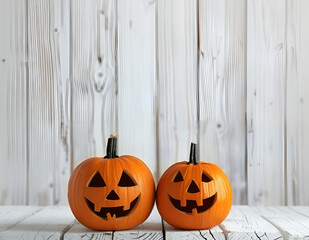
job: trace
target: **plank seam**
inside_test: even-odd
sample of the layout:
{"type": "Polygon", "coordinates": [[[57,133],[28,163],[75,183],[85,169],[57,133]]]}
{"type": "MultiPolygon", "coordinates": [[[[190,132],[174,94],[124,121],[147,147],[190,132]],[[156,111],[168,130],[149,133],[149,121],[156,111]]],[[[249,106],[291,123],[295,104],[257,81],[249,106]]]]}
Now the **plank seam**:
{"type": "Polygon", "coordinates": [[[248,66],[248,60],[247,62],[248,56],[248,46],[247,42],[248,36],[248,1],[245,1],[245,14],[244,41],[245,46],[244,63],[244,85],[245,90],[244,94],[245,108],[245,160],[244,166],[245,168],[245,177],[246,181],[245,194],[246,198],[244,203],[248,205],[249,200],[248,195],[248,163],[249,165],[248,158],[248,108],[248,100],[247,102],[248,96],[248,86],[247,82],[248,78],[248,70],[247,72],[248,66]]]}
{"type": "MultiPolygon", "coordinates": [[[[207,240],[207,238],[202,235],[201,230],[198,230],[198,231],[200,235],[203,239],[207,240]]],[[[213,235],[212,237],[214,238],[213,235]]]]}
{"type": "Polygon", "coordinates": [[[284,63],[284,75],[285,73],[284,80],[284,119],[283,121],[284,127],[284,153],[284,191],[285,189],[284,200],[286,206],[288,202],[288,195],[287,182],[288,184],[287,178],[288,174],[287,173],[287,32],[288,26],[287,28],[288,21],[288,17],[287,12],[288,14],[287,5],[287,0],[284,1],[285,7],[285,31],[284,36],[285,40],[284,49],[285,53],[284,58],[285,56],[284,63]]]}
{"type": "Polygon", "coordinates": [[[75,224],[77,223],[77,220],[74,220],[73,222],[63,229],[60,236],[60,240],[64,240],[64,237],[65,235],[74,225],[75,224]]]}
{"type": "Polygon", "coordinates": [[[228,235],[229,231],[227,231],[227,229],[223,226],[221,224],[217,226],[222,230],[222,231],[224,235],[225,239],[228,239],[228,235]]]}
{"type": "Polygon", "coordinates": [[[278,226],[273,223],[271,222],[273,221],[271,221],[264,216],[262,215],[260,215],[261,217],[272,225],[279,231],[282,236],[277,239],[283,238],[284,240],[284,236],[288,233],[282,229],[278,226]]]}
{"type": "Polygon", "coordinates": [[[17,222],[6,229],[4,230],[6,231],[14,227],[19,224],[26,219],[38,213],[44,209],[45,208],[40,208],[36,210],[29,215],[27,215],[18,220],[17,222]]]}
{"type": "MultiPolygon", "coordinates": [[[[213,239],[216,240],[212,232],[211,233],[211,229],[209,229],[209,232],[213,239]]],[[[201,232],[200,231],[200,233],[201,233],[201,232]]]]}
{"type": "Polygon", "coordinates": [[[73,70],[72,72],[73,66],[73,60],[72,62],[73,56],[72,58],[73,51],[72,36],[73,35],[72,30],[72,22],[73,24],[72,15],[72,1],[69,1],[69,27],[69,93],[70,97],[68,99],[69,103],[67,104],[70,106],[69,113],[69,129],[70,133],[69,140],[71,145],[70,154],[70,170],[69,168],[70,173],[72,173],[74,166],[74,160],[73,141],[73,94],[72,96],[73,90],[73,70]]]}
{"type": "Polygon", "coordinates": [[[300,211],[297,211],[290,206],[287,207],[295,213],[299,214],[308,218],[309,216],[305,214],[300,211]]]}
{"type": "Polygon", "coordinates": [[[26,54],[26,66],[25,64],[26,74],[25,78],[26,82],[26,140],[27,138],[26,145],[26,150],[25,148],[26,154],[26,201],[26,205],[30,204],[29,203],[29,172],[30,168],[29,166],[30,162],[29,155],[30,157],[29,150],[29,123],[29,73],[29,41],[28,37],[29,25],[29,19],[28,21],[29,15],[29,5],[27,0],[25,3],[25,21],[26,29],[25,33],[26,49],[25,48],[26,54]]]}
{"type": "Polygon", "coordinates": [[[156,78],[155,85],[156,83],[155,90],[155,95],[156,99],[155,104],[156,104],[155,108],[156,114],[156,140],[156,174],[155,179],[157,183],[159,181],[160,173],[160,168],[159,149],[160,151],[159,144],[159,96],[158,92],[159,86],[159,60],[158,41],[158,1],[156,1],[155,4],[155,52],[155,72],[156,76],[154,77],[156,78]]]}
{"type": "Polygon", "coordinates": [[[200,161],[200,87],[199,89],[200,81],[200,34],[199,15],[199,0],[197,0],[196,3],[196,20],[197,24],[196,28],[197,34],[196,40],[197,38],[197,68],[196,66],[197,73],[197,77],[196,82],[197,80],[196,89],[197,87],[196,92],[197,96],[196,97],[197,101],[196,105],[197,109],[197,146],[198,146],[197,157],[198,161],[200,161]]]}
{"type": "Polygon", "coordinates": [[[119,51],[118,47],[119,41],[119,32],[118,23],[119,25],[118,17],[119,19],[118,12],[118,0],[115,0],[115,12],[116,16],[115,21],[115,59],[114,58],[115,64],[115,71],[114,69],[115,75],[115,130],[117,133],[118,135],[119,127],[119,121],[118,112],[119,108],[118,93],[119,86],[118,69],[118,57],[119,51]]]}
{"type": "MultiPolygon", "coordinates": [[[[254,233],[259,240],[261,240],[261,238],[257,233],[255,230],[254,233]]],[[[265,233],[261,236],[263,236],[267,233],[263,232],[265,233]]]]}
{"type": "Polygon", "coordinates": [[[164,222],[163,218],[161,218],[162,232],[163,236],[163,240],[166,240],[166,234],[165,229],[164,222]]]}

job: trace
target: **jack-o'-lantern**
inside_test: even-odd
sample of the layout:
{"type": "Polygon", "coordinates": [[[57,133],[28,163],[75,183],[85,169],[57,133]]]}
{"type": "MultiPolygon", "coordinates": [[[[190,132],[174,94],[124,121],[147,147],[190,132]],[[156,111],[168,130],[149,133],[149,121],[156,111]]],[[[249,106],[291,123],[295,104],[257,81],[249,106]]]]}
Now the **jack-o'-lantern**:
{"type": "Polygon", "coordinates": [[[74,215],[78,221],[87,227],[97,230],[120,230],[132,228],[138,225],[147,219],[153,207],[155,198],[155,187],[153,177],[147,166],[139,159],[133,156],[126,155],[118,157],[116,154],[116,138],[112,136],[108,139],[107,154],[104,158],[96,157],[88,159],[78,165],[72,174],[69,181],[68,194],[69,204],[74,215]]]}
{"type": "Polygon", "coordinates": [[[166,222],[175,227],[185,229],[209,229],[221,223],[227,216],[231,208],[232,202],[232,191],[228,179],[222,170],[214,164],[202,162],[197,162],[196,144],[191,143],[190,162],[180,162],[176,163],[166,170],[159,182],[157,190],[157,196],[156,200],[159,213],[166,222]]]}

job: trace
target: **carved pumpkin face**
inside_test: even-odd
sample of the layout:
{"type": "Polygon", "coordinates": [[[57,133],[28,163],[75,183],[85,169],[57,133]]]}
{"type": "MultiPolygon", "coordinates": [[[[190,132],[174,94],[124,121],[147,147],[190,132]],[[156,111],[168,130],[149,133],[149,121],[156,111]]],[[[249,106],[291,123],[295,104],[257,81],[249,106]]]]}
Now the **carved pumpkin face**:
{"type": "Polygon", "coordinates": [[[68,198],[71,209],[77,220],[87,227],[98,230],[119,230],[132,228],[143,222],[149,215],[152,209],[154,202],[155,189],[154,182],[151,172],[143,162],[134,156],[114,156],[111,158],[91,158],[81,163],[73,172],[69,182],[68,198]]]}
{"type": "Polygon", "coordinates": [[[157,190],[157,207],[163,219],[168,223],[176,227],[186,229],[209,229],[221,223],[227,216],[230,210],[232,202],[232,191],[228,179],[220,168],[213,164],[202,162],[197,163],[193,161],[191,162],[180,162],[173,165],[164,173],[159,182],[157,190]]]}
{"type": "Polygon", "coordinates": [[[100,169],[94,174],[85,190],[84,196],[87,204],[90,210],[96,215],[105,220],[114,221],[118,218],[124,217],[130,214],[138,205],[141,193],[138,185],[134,179],[129,175],[125,169],[115,172],[115,175],[113,176],[104,173],[104,169],[100,169]],[[102,176],[101,175],[105,176],[105,182],[102,176]],[[100,193],[99,195],[98,190],[100,193]]]}

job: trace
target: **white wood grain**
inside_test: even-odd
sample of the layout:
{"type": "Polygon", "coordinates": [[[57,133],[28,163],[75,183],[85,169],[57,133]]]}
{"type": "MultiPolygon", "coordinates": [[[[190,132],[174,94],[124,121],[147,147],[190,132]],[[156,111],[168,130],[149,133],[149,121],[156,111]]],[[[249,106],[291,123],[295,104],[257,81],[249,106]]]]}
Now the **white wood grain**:
{"type": "Polygon", "coordinates": [[[187,239],[198,240],[209,239],[218,240],[222,239],[221,240],[225,239],[223,232],[219,227],[215,227],[209,230],[181,230],[173,227],[165,222],[164,223],[164,227],[166,239],[175,240],[183,240],[187,239]]]}
{"type": "Polygon", "coordinates": [[[0,164],[0,204],[65,204],[67,200],[67,182],[72,167],[91,156],[104,156],[106,140],[111,133],[119,132],[119,153],[135,155],[145,161],[155,176],[159,176],[174,162],[188,159],[190,141],[200,142],[200,155],[202,160],[216,163],[225,171],[230,180],[234,195],[234,203],[257,205],[284,204],[309,204],[308,173],[309,167],[307,146],[309,142],[309,109],[307,102],[309,69],[307,65],[309,53],[309,22],[307,18],[308,1],[254,0],[198,0],[91,0],[47,0],[0,0],[0,164]],[[247,134],[245,119],[246,106],[247,110],[247,134]]]}
{"type": "Polygon", "coordinates": [[[197,10],[196,1],[190,0],[157,0],[157,61],[158,83],[157,87],[158,95],[158,110],[157,114],[158,124],[158,146],[159,153],[158,157],[159,161],[159,176],[174,162],[188,160],[189,156],[190,142],[197,142],[198,138],[197,124],[197,14],[197,10]]]}
{"type": "Polygon", "coordinates": [[[118,7],[118,74],[118,116],[119,154],[128,154],[136,156],[145,162],[155,176],[157,175],[156,136],[156,100],[155,43],[155,1],[141,0],[118,0],[118,7]]]}
{"type": "Polygon", "coordinates": [[[309,170],[309,150],[308,146],[309,142],[309,128],[308,124],[309,118],[309,101],[308,97],[309,89],[309,84],[308,80],[309,76],[308,60],[309,52],[309,27],[308,14],[309,2],[304,0],[296,1],[289,0],[287,3],[287,11],[286,30],[287,40],[286,44],[287,52],[287,63],[286,67],[287,77],[287,97],[286,101],[287,105],[286,135],[287,153],[287,171],[286,175],[287,187],[287,204],[309,205],[309,189],[306,184],[309,180],[308,172],[309,170]]]}
{"type": "MultiPolygon", "coordinates": [[[[116,240],[142,239],[146,240],[147,239],[157,240],[161,239],[163,240],[163,233],[161,217],[158,212],[156,207],[155,205],[152,212],[146,221],[133,229],[121,231],[115,231],[113,235],[113,239],[116,240]]],[[[167,239],[169,239],[168,236],[167,239]]]]}
{"type": "Polygon", "coordinates": [[[271,224],[256,213],[250,207],[246,206],[233,206],[229,215],[224,221],[224,222],[220,224],[220,227],[224,232],[227,239],[236,239],[234,240],[243,239],[259,239],[263,240],[270,239],[274,240],[277,239],[282,239],[282,236],[279,230],[277,229],[271,224]]]}
{"type": "Polygon", "coordinates": [[[0,0],[0,34],[1,38],[0,51],[0,109],[1,114],[0,121],[0,204],[27,204],[27,107],[27,29],[27,5],[25,0],[19,1],[14,1],[0,0]]]}
{"type": "Polygon", "coordinates": [[[163,239],[163,234],[162,229],[161,218],[155,206],[149,218],[145,222],[133,229],[113,232],[111,231],[96,231],[89,229],[85,227],[79,223],[74,224],[74,226],[64,235],[64,239],[72,240],[93,239],[98,239],[102,240],[109,239],[119,239],[117,240],[124,239],[163,239]]]}
{"type": "Polygon", "coordinates": [[[308,239],[309,233],[309,218],[303,215],[298,213],[291,209],[286,207],[255,207],[254,210],[277,228],[278,228],[285,239],[308,239]]]}
{"type": "Polygon", "coordinates": [[[89,229],[77,222],[77,223],[74,224],[72,228],[67,231],[64,235],[64,240],[94,240],[92,239],[99,240],[109,240],[113,239],[113,232],[111,231],[97,231],[89,229]]]}
{"type": "Polygon", "coordinates": [[[60,139],[57,140],[60,142],[59,152],[55,159],[59,158],[55,165],[54,180],[55,189],[54,194],[54,203],[59,204],[67,204],[67,185],[71,172],[71,137],[70,139],[71,134],[70,97],[70,31],[70,0],[54,0],[54,37],[56,53],[56,60],[57,67],[54,69],[61,80],[59,86],[61,90],[58,102],[61,104],[60,135],[60,139]]]}
{"type": "Polygon", "coordinates": [[[200,156],[201,160],[214,163],[221,167],[227,175],[230,181],[233,192],[233,200],[234,204],[247,204],[246,187],[246,130],[245,116],[246,110],[245,91],[246,81],[245,77],[246,35],[246,0],[240,0],[226,1],[224,0],[199,0],[199,108],[200,130],[199,134],[200,142],[200,156]]]}
{"type": "MultiPolygon", "coordinates": [[[[45,208],[26,206],[0,206],[0,239],[75,239],[73,240],[85,239],[163,239],[163,231],[161,219],[156,209],[156,207],[148,219],[142,224],[133,229],[122,231],[94,231],[83,226],[77,222],[68,207],[45,207],[45,208]]],[[[164,239],[226,239],[267,239],[297,239],[307,239],[309,232],[309,207],[300,206],[288,207],[261,207],[233,206],[229,215],[225,221],[217,227],[210,230],[196,231],[191,231],[176,229],[164,222],[165,235],[164,239]]]]}
{"type": "Polygon", "coordinates": [[[247,128],[248,150],[248,203],[262,205],[279,204],[285,204],[285,181],[284,177],[285,169],[285,133],[284,129],[285,119],[285,43],[285,16],[286,8],[284,3],[280,0],[248,0],[247,52],[247,128]]]}
{"type": "Polygon", "coordinates": [[[71,107],[72,129],[72,163],[74,167],[87,158],[94,156],[104,156],[108,136],[117,131],[117,115],[116,108],[117,104],[116,61],[116,9],[116,1],[110,0],[103,0],[93,1],[79,0],[71,2],[71,55],[70,57],[72,86],[71,87],[71,107]]]}
{"type": "Polygon", "coordinates": [[[291,209],[299,213],[308,217],[309,217],[309,207],[307,206],[290,206],[291,209]]]}
{"type": "Polygon", "coordinates": [[[68,148],[68,139],[67,130],[69,125],[64,98],[66,93],[66,88],[68,81],[68,59],[59,53],[63,50],[63,54],[69,54],[62,48],[67,48],[68,30],[65,24],[63,29],[58,18],[65,17],[64,21],[68,21],[67,15],[68,5],[68,1],[62,1],[63,5],[58,1],[39,1],[31,0],[27,2],[28,16],[27,25],[29,69],[28,100],[28,155],[29,159],[28,174],[28,200],[29,204],[38,205],[55,204],[59,202],[66,202],[66,196],[67,182],[70,172],[70,156],[68,148]],[[67,73],[60,74],[63,69],[67,73]],[[64,42],[64,46],[60,45],[64,42]],[[64,75],[65,79],[61,79],[64,75]]]}
{"type": "MultiPolygon", "coordinates": [[[[39,207],[31,206],[0,206],[0,232],[4,231],[14,226],[26,218],[36,213],[41,210],[43,210],[39,207]]],[[[1,232],[0,235],[1,237],[1,232]]]]}
{"type": "Polygon", "coordinates": [[[6,240],[15,239],[27,239],[31,240],[42,239],[62,239],[64,233],[72,226],[75,221],[75,219],[70,210],[69,207],[63,207],[47,207],[31,216],[30,216],[7,230],[0,233],[0,239],[8,239],[6,240]]]}

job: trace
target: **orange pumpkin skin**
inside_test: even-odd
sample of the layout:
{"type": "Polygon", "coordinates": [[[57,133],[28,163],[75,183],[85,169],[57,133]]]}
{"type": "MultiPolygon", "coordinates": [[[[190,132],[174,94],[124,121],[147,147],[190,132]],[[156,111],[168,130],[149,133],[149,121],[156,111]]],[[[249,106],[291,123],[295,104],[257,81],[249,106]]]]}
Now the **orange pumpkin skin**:
{"type": "Polygon", "coordinates": [[[175,227],[183,229],[209,229],[221,223],[227,216],[231,208],[232,202],[232,191],[228,179],[222,170],[216,165],[209,163],[201,162],[194,164],[189,164],[185,161],[174,164],[164,173],[159,182],[157,189],[157,193],[156,202],[159,213],[166,222],[175,227]],[[180,173],[182,177],[179,177],[179,171],[180,173]],[[177,177],[178,181],[174,181],[177,177]]]}
{"type": "Polygon", "coordinates": [[[125,155],[124,156],[113,158],[102,158],[96,157],[88,159],[78,165],[71,175],[68,186],[68,198],[70,207],[77,220],[86,227],[97,230],[121,230],[133,228],[147,219],[153,207],[155,198],[155,186],[152,174],[146,165],[139,159],[133,156],[125,155]],[[124,170],[126,175],[134,182],[135,186],[119,186],[123,175],[124,170]],[[106,186],[94,186],[90,185],[91,181],[99,174],[103,180],[106,186]]]}

